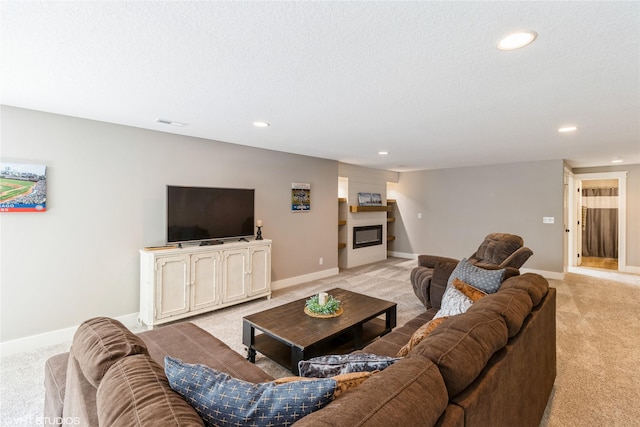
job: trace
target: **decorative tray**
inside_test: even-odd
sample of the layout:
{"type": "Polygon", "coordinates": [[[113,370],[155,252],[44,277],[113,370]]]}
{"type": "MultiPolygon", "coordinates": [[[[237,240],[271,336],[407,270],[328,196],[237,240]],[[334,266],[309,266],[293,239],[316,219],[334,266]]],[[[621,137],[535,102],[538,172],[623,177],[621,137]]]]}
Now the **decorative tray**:
{"type": "Polygon", "coordinates": [[[344,310],[341,306],[336,312],[329,314],[324,314],[312,312],[308,307],[304,307],[304,312],[308,315],[315,318],[332,318],[337,317],[343,314],[344,310]]]}

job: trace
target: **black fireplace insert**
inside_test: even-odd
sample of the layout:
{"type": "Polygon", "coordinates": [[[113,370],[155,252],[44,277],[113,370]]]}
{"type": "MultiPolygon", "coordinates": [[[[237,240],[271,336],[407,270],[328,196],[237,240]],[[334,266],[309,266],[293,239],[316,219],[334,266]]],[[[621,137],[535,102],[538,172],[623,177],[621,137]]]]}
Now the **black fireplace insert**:
{"type": "Polygon", "coordinates": [[[382,238],[382,225],[372,225],[370,226],[362,226],[353,228],[353,249],[371,246],[380,245],[383,243],[382,238]]]}

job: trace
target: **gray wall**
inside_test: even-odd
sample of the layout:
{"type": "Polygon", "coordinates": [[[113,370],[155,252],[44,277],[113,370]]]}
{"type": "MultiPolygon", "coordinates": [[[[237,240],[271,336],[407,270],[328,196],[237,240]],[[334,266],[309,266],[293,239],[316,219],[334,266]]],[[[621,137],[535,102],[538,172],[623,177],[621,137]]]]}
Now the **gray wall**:
{"type": "Polygon", "coordinates": [[[263,236],[273,239],[272,280],[277,281],[337,269],[337,212],[338,162],[277,152],[3,106],[1,110],[2,161],[47,165],[47,213],[0,213],[1,252],[0,277],[1,342],[75,326],[87,318],[99,315],[116,316],[127,315],[139,311],[139,249],[145,246],[163,244],[165,240],[165,193],[167,184],[256,188],[256,218],[264,221],[263,236]],[[311,183],[311,213],[290,213],[291,182],[311,183]],[[321,256],[325,264],[318,265],[321,256]]]}
{"type": "Polygon", "coordinates": [[[620,165],[603,167],[583,168],[578,168],[571,170],[575,174],[582,174],[612,172],[628,171],[627,180],[626,207],[627,205],[626,218],[626,256],[627,254],[626,265],[628,266],[640,268],[640,165],[635,165],[620,165]]]}
{"type": "Polygon", "coordinates": [[[393,244],[393,252],[412,254],[433,254],[458,258],[471,256],[488,233],[495,232],[513,233],[523,237],[526,245],[535,253],[525,264],[526,268],[555,272],[563,272],[563,160],[546,161],[401,173],[397,184],[391,185],[387,196],[397,200],[396,240],[393,244]],[[555,218],[555,224],[543,224],[542,220],[544,216],[555,218]],[[417,219],[420,212],[423,219],[417,219]]]}
{"type": "MultiPolygon", "coordinates": [[[[256,217],[264,221],[264,237],[273,239],[272,278],[275,282],[337,270],[337,197],[339,166],[337,162],[104,123],[2,106],[0,150],[2,161],[45,164],[48,170],[47,213],[0,213],[0,338],[2,342],[79,325],[84,319],[98,315],[121,316],[137,312],[139,301],[138,251],[141,247],[165,243],[165,185],[170,184],[256,188],[256,217]],[[290,213],[290,186],[293,181],[311,183],[312,209],[307,213],[290,213]]],[[[390,247],[392,253],[411,255],[429,253],[455,257],[470,256],[487,233],[498,231],[520,234],[535,253],[524,267],[555,272],[562,272],[563,161],[556,160],[493,166],[398,173],[340,165],[340,170],[352,179],[363,174],[376,182],[391,181],[387,197],[397,199],[395,240],[390,247]],[[542,216],[555,216],[554,225],[542,225],[542,216]]],[[[585,173],[629,170],[627,204],[627,265],[640,266],[640,165],[579,169],[574,173],[585,173]]]]}

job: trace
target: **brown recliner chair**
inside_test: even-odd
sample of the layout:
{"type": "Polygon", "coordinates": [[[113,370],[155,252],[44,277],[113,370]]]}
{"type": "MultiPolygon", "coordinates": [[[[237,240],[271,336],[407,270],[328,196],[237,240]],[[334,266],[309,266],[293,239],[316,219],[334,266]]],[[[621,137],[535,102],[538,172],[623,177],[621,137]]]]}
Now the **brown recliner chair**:
{"type": "MultiPolygon", "coordinates": [[[[508,268],[508,276],[519,274],[517,271],[533,253],[531,249],[524,247],[524,241],[520,236],[503,233],[490,233],[476,251],[467,259],[470,263],[485,269],[495,269],[508,268]]],[[[429,299],[428,295],[435,267],[438,263],[447,264],[456,264],[460,261],[452,258],[430,255],[418,255],[418,266],[411,271],[410,278],[414,292],[427,309],[429,299]]],[[[449,272],[453,268],[449,266],[449,272]]]]}

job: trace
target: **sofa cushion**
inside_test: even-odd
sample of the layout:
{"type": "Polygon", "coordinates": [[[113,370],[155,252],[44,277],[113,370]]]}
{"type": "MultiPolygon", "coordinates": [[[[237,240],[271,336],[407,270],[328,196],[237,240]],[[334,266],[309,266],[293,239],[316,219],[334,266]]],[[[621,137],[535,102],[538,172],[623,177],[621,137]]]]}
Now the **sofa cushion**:
{"type": "Polygon", "coordinates": [[[531,311],[532,307],[532,302],[525,290],[515,288],[503,289],[496,293],[475,303],[467,312],[484,311],[492,311],[501,315],[504,319],[508,330],[509,338],[515,336],[520,330],[524,321],[531,311]]]}
{"type": "Polygon", "coordinates": [[[122,357],[138,354],[148,354],[146,346],[142,340],[130,331],[119,321],[105,317],[96,317],[83,322],[76,331],[72,344],[73,352],[84,375],[89,383],[97,388],[101,380],[110,367],[122,357]]]}
{"type": "Polygon", "coordinates": [[[409,359],[404,358],[381,372],[375,374],[358,387],[341,396],[320,411],[308,415],[296,423],[295,427],[348,427],[413,426],[434,426],[447,406],[448,400],[447,392],[438,368],[429,360],[420,356],[409,359]]]}
{"type": "Polygon", "coordinates": [[[296,381],[278,385],[273,382],[260,383],[256,384],[236,379],[225,373],[199,364],[189,364],[167,356],[165,360],[165,371],[172,388],[184,396],[206,422],[209,425],[268,426],[288,426],[304,416],[325,406],[332,401],[337,382],[332,379],[316,379],[312,381],[296,381]]]}
{"type": "Polygon", "coordinates": [[[440,318],[433,319],[423,325],[414,332],[408,342],[397,352],[397,357],[403,357],[407,355],[411,350],[414,347],[430,334],[430,333],[448,317],[438,317],[440,318]]]}
{"type": "Polygon", "coordinates": [[[438,366],[447,388],[449,397],[453,397],[462,391],[477,377],[493,354],[506,345],[508,338],[508,331],[503,317],[496,313],[489,311],[475,311],[452,317],[445,321],[420,343],[419,343],[407,357],[410,358],[416,355],[422,355],[430,359],[438,366]]]}
{"type": "Polygon", "coordinates": [[[391,332],[380,337],[369,344],[361,350],[356,350],[351,353],[371,353],[393,357],[397,357],[398,352],[409,340],[415,331],[433,318],[437,311],[433,308],[421,313],[401,326],[397,327],[391,332]]]}
{"type": "Polygon", "coordinates": [[[135,355],[118,360],[105,375],[98,388],[96,403],[99,425],[114,427],[145,426],[204,426],[203,421],[197,413],[179,394],[172,390],[161,366],[146,355],[135,355]]]}
{"type": "Polygon", "coordinates": [[[370,372],[384,369],[396,362],[399,358],[384,356],[368,353],[353,353],[341,355],[329,355],[316,357],[308,360],[301,360],[298,365],[300,375],[305,377],[326,378],[337,375],[353,372],[370,372]]]}
{"type": "Polygon", "coordinates": [[[503,283],[504,289],[514,288],[526,290],[531,298],[534,308],[538,305],[542,299],[548,292],[549,285],[547,280],[541,275],[533,273],[527,273],[510,278],[503,283]]]}
{"type": "Polygon", "coordinates": [[[146,344],[150,355],[159,365],[164,366],[164,357],[168,355],[179,359],[187,363],[202,364],[226,373],[236,378],[255,383],[270,381],[274,378],[264,372],[257,364],[247,363],[246,356],[242,355],[217,338],[191,322],[178,322],[148,331],[143,332],[138,335],[146,344]]]}
{"type": "Polygon", "coordinates": [[[504,233],[490,233],[485,239],[478,248],[473,257],[490,264],[499,265],[511,255],[524,245],[524,241],[520,236],[504,233]]]}

